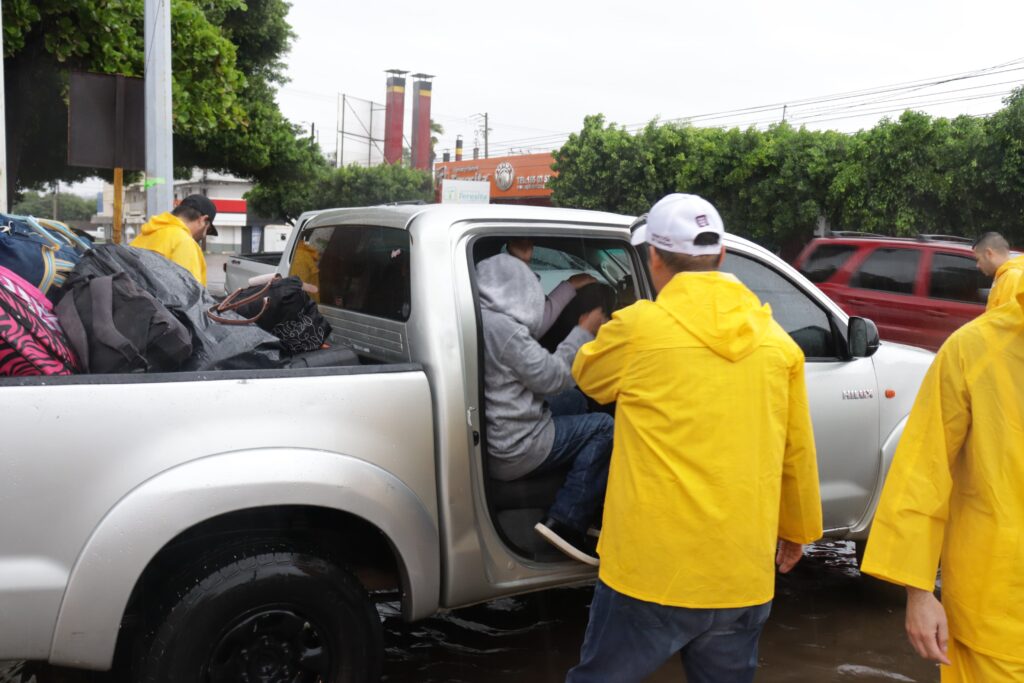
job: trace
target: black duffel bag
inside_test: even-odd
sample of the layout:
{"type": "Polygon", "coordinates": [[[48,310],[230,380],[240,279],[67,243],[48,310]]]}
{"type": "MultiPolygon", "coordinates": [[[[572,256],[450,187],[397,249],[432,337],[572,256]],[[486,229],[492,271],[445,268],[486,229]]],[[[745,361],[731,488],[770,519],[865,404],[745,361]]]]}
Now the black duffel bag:
{"type": "Polygon", "coordinates": [[[314,351],[323,347],[331,332],[331,325],[321,314],[316,303],[304,290],[302,281],[296,275],[285,278],[277,276],[262,285],[254,285],[236,290],[218,304],[210,308],[207,313],[213,321],[223,324],[236,324],[255,323],[261,328],[278,338],[286,351],[293,354],[314,351]],[[224,317],[228,311],[238,314],[243,320],[235,320],[224,317]]]}
{"type": "MultiPolygon", "coordinates": [[[[190,272],[160,254],[148,250],[113,244],[96,246],[83,256],[74,270],[76,274],[101,276],[124,272],[139,286],[164,305],[192,334],[192,354],[179,369],[183,371],[238,370],[279,368],[284,366],[281,356],[282,348],[279,340],[255,325],[219,324],[210,320],[206,312],[216,301],[190,272]]],[[[230,312],[225,314],[225,318],[238,321],[239,316],[230,312]]]]}

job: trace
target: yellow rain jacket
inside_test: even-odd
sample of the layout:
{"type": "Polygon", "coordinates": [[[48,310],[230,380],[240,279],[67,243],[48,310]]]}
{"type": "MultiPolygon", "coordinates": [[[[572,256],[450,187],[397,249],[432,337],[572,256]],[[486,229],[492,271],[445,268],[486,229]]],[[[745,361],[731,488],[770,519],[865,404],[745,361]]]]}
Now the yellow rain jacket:
{"type": "Polygon", "coordinates": [[[1024,663],[1024,382],[1024,290],[1017,290],[1018,305],[997,307],[955,332],[941,348],[923,382],[887,478],[862,565],[865,572],[894,583],[932,591],[941,555],[942,600],[949,622],[951,636],[973,650],[1000,659],[1024,663]]]}
{"type": "Polygon", "coordinates": [[[807,400],[803,353],[771,317],[771,309],[731,275],[714,272],[677,274],[663,289],[655,302],[643,301],[619,310],[577,354],[572,371],[580,389],[601,403],[617,402],[614,444],[599,547],[601,580],[616,591],[634,598],[664,605],[694,608],[724,608],[757,605],[771,600],[774,593],[774,558],[778,537],[805,544],[822,536],[822,520],[815,450],[807,400]]]}
{"type": "Polygon", "coordinates": [[[305,283],[317,287],[317,291],[309,294],[312,299],[318,303],[320,302],[319,293],[320,278],[319,263],[321,252],[305,241],[299,240],[296,246],[295,253],[291,265],[290,274],[298,277],[305,283]]]}
{"type": "Polygon", "coordinates": [[[1022,277],[1024,277],[1024,255],[1009,260],[997,269],[991,290],[987,301],[986,310],[990,310],[1010,302],[1013,298],[1015,293],[1022,284],[1022,277]]]}
{"type": "Polygon", "coordinates": [[[207,281],[207,271],[206,262],[202,250],[183,221],[169,212],[165,212],[152,218],[142,226],[140,234],[131,242],[131,246],[150,250],[159,253],[190,271],[205,288],[207,281]]]}

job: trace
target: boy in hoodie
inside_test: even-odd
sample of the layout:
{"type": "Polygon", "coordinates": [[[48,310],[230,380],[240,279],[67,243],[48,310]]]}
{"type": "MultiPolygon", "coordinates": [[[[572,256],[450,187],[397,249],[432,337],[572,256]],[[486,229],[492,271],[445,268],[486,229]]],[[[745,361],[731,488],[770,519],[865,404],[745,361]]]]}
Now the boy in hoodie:
{"type": "Polygon", "coordinates": [[[205,257],[198,243],[207,235],[215,236],[219,233],[213,225],[213,221],[216,215],[216,207],[210,199],[203,195],[196,194],[185,197],[171,212],[154,216],[142,226],[140,234],[131,242],[131,246],[150,250],[158,253],[188,270],[205,287],[207,283],[207,271],[205,257]]]}
{"type": "Polygon", "coordinates": [[[985,275],[994,278],[985,309],[990,310],[1010,302],[1024,275],[1024,255],[1012,259],[1008,241],[999,232],[988,232],[978,239],[973,246],[978,269],[985,275]]]}
{"type": "Polygon", "coordinates": [[[774,595],[774,562],[787,573],[802,557],[802,545],[823,535],[814,442],[805,386],[803,353],[751,291],[732,275],[716,272],[724,257],[722,221],[712,204],[694,195],[672,194],[653,205],[645,224],[634,233],[633,243],[646,250],[657,298],[621,309],[577,355],[572,371],[581,390],[601,403],[616,402],[614,447],[598,550],[602,561],[579,665],[569,672],[567,681],[642,681],[676,652],[680,652],[689,683],[752,681],[757,665],[757,643],[774,595]]]}
{"type": "Polygon", "coordinates": [[[508,481],[569,465],[569,472],[545,520],[536,525],[536,531],[566,555],[594,566],[598,564],[586,532],[596,517],[604,496],[613,431],[612,417],[602,413],[586,414],[586,399],[578,392],[570,392],[574,385],[570,367],[579,347],[592,339],[605,317],[600,307],[580,316],[579,322],[552,355],[536,339],[545,318],[545,298],[540,282],[524,260],[503,252],[477,264],[477,280],[481,309],[485,359],[485,401],[490,474],[500,480],[508,481]]]}

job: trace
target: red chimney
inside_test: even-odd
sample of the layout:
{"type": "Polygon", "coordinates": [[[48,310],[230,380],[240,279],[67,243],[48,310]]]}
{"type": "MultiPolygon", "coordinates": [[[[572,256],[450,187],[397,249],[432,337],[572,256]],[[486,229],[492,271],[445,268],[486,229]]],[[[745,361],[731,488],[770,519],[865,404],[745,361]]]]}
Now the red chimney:
{"type": "Polygon", "coordinates": [[[420,73],[412,75],[416,80],[414,84],[413,120],[411,164],[413,168],[425,170],[429,170],[432,162],[431,153],[430,107],[431,103],[432,83],[428,80],[434,76],[420,73]]]}
{"type": "Polygon", "coordinates": [[[387,80],[387,92],[385,118],[384,161],[390,164],[399,163],[402,159],[402,145],[404,122],[405,83],[404,75],[409,72],[398,70],[389,70],[385,73],[391,74],[387,80]]]}

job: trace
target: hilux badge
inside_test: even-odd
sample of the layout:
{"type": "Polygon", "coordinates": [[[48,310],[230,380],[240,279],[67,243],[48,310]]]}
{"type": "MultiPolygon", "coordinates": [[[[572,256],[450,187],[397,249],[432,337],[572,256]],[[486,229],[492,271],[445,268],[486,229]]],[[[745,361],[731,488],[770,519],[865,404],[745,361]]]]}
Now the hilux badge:
{"type": "Polygon", "coordinates": [[[842,392],[842,400],[872,399],[874,395],[873,389],[863,389],[861,390],[850,390],[842,392]]]}

